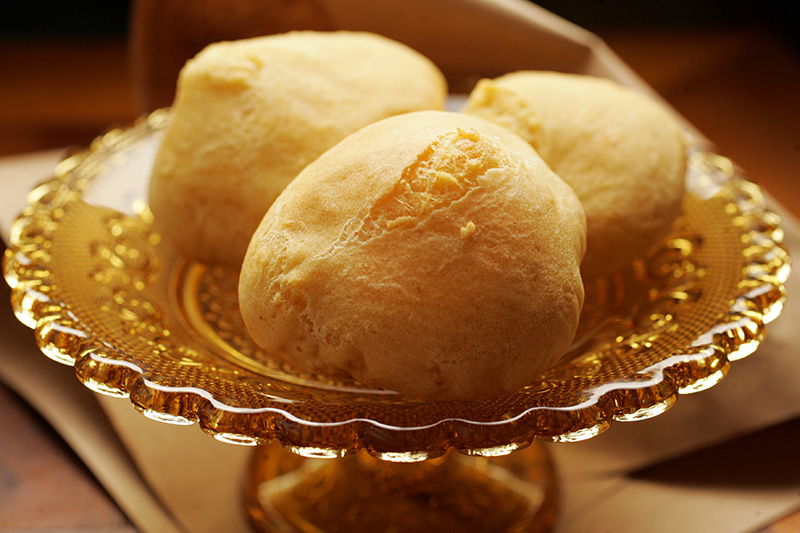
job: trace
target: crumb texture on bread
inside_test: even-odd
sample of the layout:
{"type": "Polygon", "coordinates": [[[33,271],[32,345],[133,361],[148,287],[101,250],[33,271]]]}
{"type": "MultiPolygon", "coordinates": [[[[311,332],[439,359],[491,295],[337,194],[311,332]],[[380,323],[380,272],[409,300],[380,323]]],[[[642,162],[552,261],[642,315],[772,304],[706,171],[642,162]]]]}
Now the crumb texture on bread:
{"type": "Polygon", "coordinates": [[[211,44],[185,65],[180,74],[170,125],[160,145],[152,172],[149,199],[158,227],[183,255],[198,261],[239,266],[248,243],[261,218],[281,191],[304,167],[352,131],[381,119],[409,111],[444,108],[447,90],[443,75],[428,59],[404,45],[378,35],[360,32],[312,32],[308,31],[211,44]]]}
{"type": "Polygon", "coordinates": [[[351,378],[371,387],[385,388],[414,396],[443,399],[478,399],[515,391],[527,384],[568,349],[576,330],[584,293],[578,267],[585,248],[585,218],[574,192],[546,166],[526,142],[506,129],[474,117],[448,112],[417,112],[386,119],[350,135],[301,172],[272,206],[252,239],[241,272],[239,294],[243,317],[252,337],[269,352],[301,370],[325,376],[351,378]]]}
{"type": "Polygon", "coordinates": [[[528,141],[554,171],[572,186],[581,201],[587,216],[588,247],[582,270],[586,277],[610,273],[648,254],[666,235],[681,211],[685,177],[685,152],[682,130],[670,112],[661,104],[644,95],[610,80],[588,76],[550,72],[523,71],[480,81],[469,97],[465,112],[497,123],[512,130],[528,141]]]}

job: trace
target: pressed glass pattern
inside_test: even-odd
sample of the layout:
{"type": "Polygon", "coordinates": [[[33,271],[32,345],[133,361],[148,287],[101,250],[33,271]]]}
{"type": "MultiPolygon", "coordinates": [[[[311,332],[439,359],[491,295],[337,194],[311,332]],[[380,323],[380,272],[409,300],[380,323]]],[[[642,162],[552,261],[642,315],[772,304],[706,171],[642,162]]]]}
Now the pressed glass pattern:
{"type": "Polygon", "coordinates": [[[398,462],[414,462],[441,456],[451,447],[473,456],[500,456],[528,446],[534,438],[565,442],[589,438],[607,429],[613,421],[630,421],[656,416],[674,404],[679,394],[701,391],[726,376],[731,362],[751,354],[763,340],[765,325],[781,312],[790,263],[778,217],[767,210],[759,188],[741,177],[729,161],[696,144],[689,154],[685,212],[653,257],[611,277],[586,281],[587,298],[576,343],[558,364],[519,392],[480,402],[430,402],[300,374],[260,353],[243,328],[236,298],[237,272],[183,261],[155,231],[145,201],[150,168],[160,136],[169,121],[168,111],[158,111],[126,130],[115,130],[96,140],[88,151],[71,156],[59,165],[53,178],[30,191],[28,205],[13,226],[3,265],[17,318],[35,330],[39,347],[50,359],[75,366],[79,380],[100,393],[129,397],[134,405],[150,418],[177,424],[197,424],[220,440],[251,446],[277,440],[292,452],[311,457],[338,457],[360,449],[377,458],[398,462]]]}

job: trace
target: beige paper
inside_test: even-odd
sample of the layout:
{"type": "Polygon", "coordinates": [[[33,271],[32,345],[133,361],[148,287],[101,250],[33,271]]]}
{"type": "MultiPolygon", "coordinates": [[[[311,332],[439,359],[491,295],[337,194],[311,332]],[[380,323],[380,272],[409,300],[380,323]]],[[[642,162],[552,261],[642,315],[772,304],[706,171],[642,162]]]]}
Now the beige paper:
{"type": "Polygon", "coordinates": [[[170,533],[178,531],[173,520],[152,494],[113,428],[98,405],[96,395],[79,383],[72,368],[50,361],[36,347],[32,331],[17,321],[8,302],[9,288],[3,283],[0,292],[4,305],[0,305],[0,379],[27,401],[47,420],[91,470],[135,526],[142,531],[170,533]]]}
{"type": "Polygon", "coordinates": [[[100,397],[100,404],[144,477],[149,483],[155,496],[185,530],[195,533],[233,533],[250,531],[242,498],[244,477],[249,459],[254,448],[222,443],[203,433],[197,425],[177,426],[151,420],[136,412],[126,399],[100,397]]]}
{"type": "Polygon", "coordinates": [[[674,533],[739,532],[755,531],[795,508],[797,504],[796,487],[782,487],[766,489],[754,488],[727,488],[684,485],[674,485],[622,478],[576,482],[572,485],[576,492],[581,491],[587,500],[584,507],[563,508],[557,533],[594,533],[623,532],[674,533]]]}

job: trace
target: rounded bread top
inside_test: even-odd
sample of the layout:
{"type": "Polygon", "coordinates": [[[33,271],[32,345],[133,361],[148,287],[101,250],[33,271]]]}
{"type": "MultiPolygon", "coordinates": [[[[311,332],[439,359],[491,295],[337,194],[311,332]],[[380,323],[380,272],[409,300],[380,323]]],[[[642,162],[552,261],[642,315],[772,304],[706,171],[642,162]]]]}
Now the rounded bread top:
{"type": "Polygon", "coordinates": [[[610,273],[648,254],[668,232],[681,210],[685,177],[685,152],[682,128],[667,108],[651,98],[608,79],[582,75],[551,72],[520,71],[492,79],[481,80],[470,95],[464,112],[496,122],[514,131],[530,143],[553,170],[573,188],[581,201],[587,216],[587,251],[583,266],[584,277],[610,273]]]}
{"type": "Polygon", "coordinates": [[[579,266],[585,245],[585,217],[573,191],[549,169],[525,141],[506,129],[465,114],[434,111],[410,113],[386,119],[353,133],[303,170],[270,208],[250,244],[240,275],[239,300],[246,326],[257,344],[300,370],[327,376],[353,378],[366,385],[422,397],[474,399],[514,391],[527,384],[567,350],[575,333],[584,296],[579,266]]]}
{"type": "Polygon", "coordinates": [[[149,198],[158,226],[185,256],[204,262],[239,265],[257,223],[284,187],[309,163],[352,131],[388,116],[415,110],[444,108],[447,90],[444,77],[430,61],[407,46],[384,37],[365,32],[315,32],[307,31],[211,44],[186,63],[180,74],[171,122],[159,147],[152,174],[149,198]]]}

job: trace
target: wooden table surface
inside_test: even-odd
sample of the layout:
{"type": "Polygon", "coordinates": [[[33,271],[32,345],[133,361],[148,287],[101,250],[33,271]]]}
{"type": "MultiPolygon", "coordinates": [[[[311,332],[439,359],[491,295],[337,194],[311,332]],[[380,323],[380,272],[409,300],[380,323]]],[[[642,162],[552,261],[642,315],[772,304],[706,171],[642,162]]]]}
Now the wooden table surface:
{"type": "MultiPolygon", "coordinates": [[[[606,30],[596,32],[667,101],[718,146],[720,152],[733,158],[752,180],[760,184],[795,215],[800,217],[800,94],[800,61],[797,50],[778,36],[759,28],[729,28],[725,29],[645,30],[606,30]]],[[[0,42],[0,156],[69,145],[86,145],[93,137],[114,124],[127,123],[138,115],[126,66],[126,45],[120,38],[97,41],[69,42],[0,42]]],[[[0,531],[133,531],[133,527],[96,480],[53,430],[15,394],[0,384],[0,410],[3,422],[0,437],[0,531]]],[[[777,533],[800,531],[800,512],[772,524],[766,531],[777,533]]],[[[0,298],[7,301],[8,290],[3,283],[0,298]]]]}

